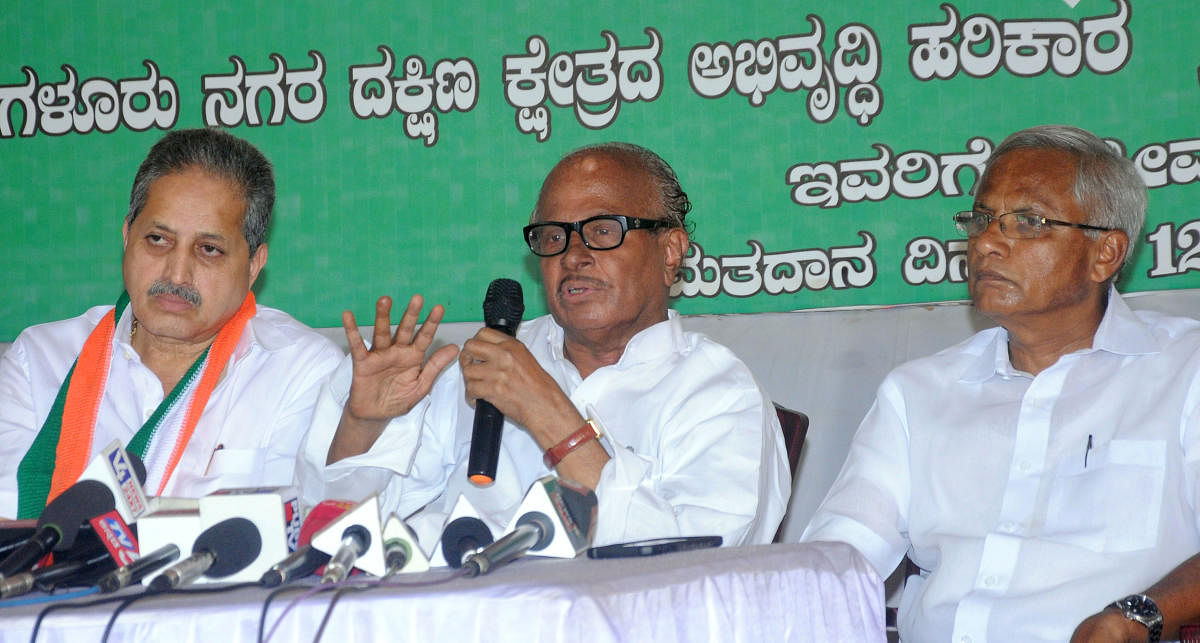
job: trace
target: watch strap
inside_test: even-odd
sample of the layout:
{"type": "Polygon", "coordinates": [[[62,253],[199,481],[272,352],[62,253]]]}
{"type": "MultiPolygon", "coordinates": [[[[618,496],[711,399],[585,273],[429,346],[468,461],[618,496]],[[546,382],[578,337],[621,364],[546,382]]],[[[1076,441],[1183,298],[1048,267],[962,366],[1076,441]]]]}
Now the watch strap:
{"type": "Polygon", "coordinates": [[[581,427],[556,444],[545,451],[543,461],[547,468],[554,469],[564,457],[590,440],[600,438],[603,434],[596,422],[589,418],[581,427]]]}
{"type": "Polygon", "coordinates": [[[1138,622],[1147,627],[1148,633],[1147,643],[1159,643],[1161,637],[1163,625],[1163,617],[1156,603],[1149,597],[1144,594],[1132,594],[1116,601],[1109,606],[1119,609],[1126,618],[1138,622]]]}

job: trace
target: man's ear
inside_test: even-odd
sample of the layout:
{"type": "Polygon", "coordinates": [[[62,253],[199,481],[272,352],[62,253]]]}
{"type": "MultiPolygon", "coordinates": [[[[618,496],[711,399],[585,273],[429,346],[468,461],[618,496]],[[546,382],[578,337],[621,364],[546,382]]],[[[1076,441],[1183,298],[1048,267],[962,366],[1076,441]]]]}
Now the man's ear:
{"type": "Polygon", "coordinates": [[[126,250],[129,242],[130,224],[128,219],[126,219],[122,227],[122,237],[123,241],[122,243],[123,251],[126,250]]]}
{"type": "Polygon", "coordinates": [[[687,232],[681,228],[669,228],[660,235],[664,260],[664,282],[667,287],[671,286],[675,280],[683,259],[689,247],[689,240],[687,232]]]}
{"type": "Polygon", "coordinates": [[[268,248],[266,243],[262,243],[256,250],[250,261],[250,285],[253,286],[260,272],[267,262],[268,254],[268,248]]]}
{"type": "Polygon", "coordinates": [[[1125,260],[1129,246],[1129,240],[1125,232],[1121,230],[1114,230],[1099,233],[1101,235],[1093,246],[1093,257],[1091,278],[1097,283],[1104,283],[1110,280],[1121,268],[1125,260]]]}

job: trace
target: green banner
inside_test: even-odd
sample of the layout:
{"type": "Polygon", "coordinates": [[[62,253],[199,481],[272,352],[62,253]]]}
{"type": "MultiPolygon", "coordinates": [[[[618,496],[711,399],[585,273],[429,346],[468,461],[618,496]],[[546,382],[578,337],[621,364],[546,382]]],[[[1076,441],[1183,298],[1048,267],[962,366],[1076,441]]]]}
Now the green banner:
{"type": "Polygon", "coordinates": [[[1120,286],[1127,291],[1200,287],[1200,44],[1200,4],[1190,0],[989,0],[817,3],[794,2],[576,3],[293,3],[46,2],[10,6],[0,26],[0,200],[8,242],[0,261],[6,284],[0,303],[0,341],[9,341],[27,325],[75,315],[120,293],[121,225],[135,168],[165,129],[224,126],[260,147],[277,166],[278,198],[267,266],[257,288],[260,302],[286,310],[312,326],[336,326],[344,308],[367,320],[380,293],[444,303],[451,321],[479,320],[482,295],[491,279],[507,275],[525,284],[530,315],[544,311],[536,264],[520,237],[542,179],[560,155],[585,143],[620,139],[650,147],[673,164],[693,202],[693,247],[675,289],[675,307],[683,313],[732,313],[964,300],[965,243],[949,218],[972,203],[969,193],[990,150],[1011,131],[1041,123],[1066,123],[1092,130],[1133,158],[1151,190],[1144,244],[1120,286]]]}

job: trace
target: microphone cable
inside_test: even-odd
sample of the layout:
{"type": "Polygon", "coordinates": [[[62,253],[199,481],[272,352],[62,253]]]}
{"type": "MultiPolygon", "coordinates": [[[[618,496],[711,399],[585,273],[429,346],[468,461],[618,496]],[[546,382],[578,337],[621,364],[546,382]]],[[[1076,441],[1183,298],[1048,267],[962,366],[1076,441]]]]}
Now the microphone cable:
{"type": "Polygon", "coordinates": [[[0,608],[23,606],[44,603],[50,603],[77,598],[97,593],[98,589],[94,587],[57,594],[49,594],[33,596],[26,596],[17,598],[7,599],[0,601],[0,608]]]}
{"type": "MultiPolygon", "coordinates": [[[[364,579],[352,578],[334,583],[327,583],[314,585],[290,601],[285,608],[275,620],[265,637],[261,638],[258,643],[268,643],[280,626],[288,613],[304,600],[318,593],[346,588],[366,590],[382,587],[389,588],[405,588],[437,586],[465,576],[465,572],[460,567],[452,573],[433,580],[409,582],[396,582],[389,579],[364,579]]],[[[263,617],[266,618],[266,610],[264,605],[263,617]]]]}
{"type": "Polygon", "coordinates": [[[107,643],[110,634],[120,613],[137,601],[150,597],[187,595],[196,594],[219,594],[259,586],[257,582],[244,582],[214,587],[194,587],[170,589],[156,592],[143,591],[132,596],[122,597],[115,597],[122,603],[115,608],[106,625],[101,638],[101,643],[107,643]]]}
{"type": "Polygon", "coordinates": [[[41,626],[45,619],[51,612],[72,609],[78,609],[122,601],[126,597],[112,596],[102,598],[80,603],[76,602],[68,603],[57,603],[49,605],[42,609],[35,620],[29,643],[35,643],[41,626]]]}

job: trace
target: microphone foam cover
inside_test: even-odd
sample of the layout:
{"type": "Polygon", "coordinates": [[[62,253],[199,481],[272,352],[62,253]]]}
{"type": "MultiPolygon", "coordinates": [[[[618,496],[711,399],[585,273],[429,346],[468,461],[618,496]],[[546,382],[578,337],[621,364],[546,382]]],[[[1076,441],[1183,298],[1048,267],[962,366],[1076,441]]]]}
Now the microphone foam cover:
{"type": "Polygon", "coordinates": [[[462,516],[450,522],[443,531],[441,542],[443,556],[447,564],[453,568],[460,568],[464,554],[475,549],[492,543],[494,539],[489,528],[478,518],[467,516],[462,516]]]}
{"type": "Polygon", "coordinates": [[[515,327],[521,321],[524,311],[523,294],[521,284],[513,279],[502,278],[494,280],[489,284],[483,304],[484,323],[489,326],[501,325],[515,327]]]}
{"type": "Polygon", "coordinates": [[[262,543],[258,528],[249,520],[240,516],[227,519],[209,527],[197,537],[192,550],[194,554],[207,551],[214,555],[215,561],[203,575],[213,578],[222,578],[236,573],[252,563],[260,554],[262,543]]]}
{"type": "Polygon", "coordinates": [[[39,528],[49,525],[56,527],[62,536],[53,549],[63,551],[73,546],[82,522],[115,509],[115,499],[111,491],[101,482],[94,480],[82,480],[69,487],[46,506],[37,522],[39,528]]]}
{"type": "Polygon", "coordinates": [[[126,452],[126,455],[131,466],[138,481],[139,485],[144,485],[147,478],[147,471],[144,463],[140,457],[133,453],[126,452]]]}

